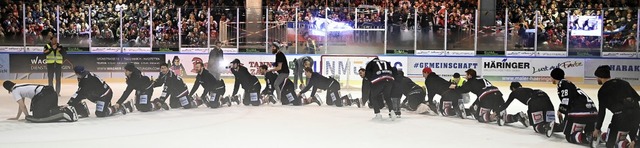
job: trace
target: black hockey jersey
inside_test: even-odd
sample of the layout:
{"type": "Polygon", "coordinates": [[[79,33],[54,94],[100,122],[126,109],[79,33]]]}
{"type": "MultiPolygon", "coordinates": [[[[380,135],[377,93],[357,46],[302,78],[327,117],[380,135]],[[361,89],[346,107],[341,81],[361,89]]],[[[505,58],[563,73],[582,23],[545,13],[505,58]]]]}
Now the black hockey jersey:
{"type": "Polygon", "coordinates": [[[451,83],[438,75],[434,72],[431,72],[427,77],[425,81],[425,85],[427,90],[428,102],[432,102],[433,101],[433,97],[437,94],[439,95],[443,95],[445,92],[450,90],[449,86],[452,85],[451,83]]]}
{"type": "Polygon", "coordinates": [[[605,117],[606,109],[610,110],[614,114],[619,114],[625,111],[636,110],[640,110],[640,105],[639,107],[638,101],[640,101],[640,97],[631,85],[626,81],[619,79],[611,79],[602,85],[598,92],[598,96],[599,106],[600,110],[598,114],[598,119],[596,129],[600,129],[605,117]]]}
{"type": "Polygon", "coordinates": [[[558,91],[558,95],[561,101],[558,111],[564,114],[571,116],[588,116],[595,115],[597,111],[596,107],[591,99],[587,96],[585,92],[578,88],[571,82],[563,79],[558,83],[557,87],[558,91]]]}
{"type": "Polygon", "coordinates": [[[263,91],[262,90],[262,94],[268,94],[274,92],[275,88],[274,83],[277,78],[277,73],[270,72],[266,72],[264,77],[266,84],[266,85],[263,91]]]}
{"type": "Polygon", "coordinates": [[[110,86],[96,75],[95,74],[88,71],[84,71],[84,77],[78,78],[78,89],[71,99],[69,100],[68,104],[71,105],[79,103],[82,99],[87,99],[93,102],[108,94],[111,90],[110,86]]]}
{"type": "Polygon", "coordinates": [[[256,77],[249,72],[247,68],[243,66],[239,66],[237,70],[233,69],[231,71],[235,78],[234,90],[233,91],[232,95],[236,95],[238,91],[241,84],[242,88],[246,90],[251,88],[257,83],[259,83],[257,77],[256,77]]]}
{"type": "Polygon", "coordinates": [[[209,93],[209,91],[213,91],[219,88],[220,87],[224,87],[224,83],[222,83],[222,80],[217,80],[208,70],[204,69],[203,70],[203,71],[196,76],[196,81],[195,79],[194,85],[191,90],[189,94],[189,96],[193,96],[193,95],[198,88],[202,85],[204,89],[202,95],[203,96],[209,93]]]}
{"type": "Polygon", "coordinates": [[[541,93],[544,93],[545,96],[546,94],[545,92],[541,90],[521,87],[516,89],[511,92],[506,102],[500,106],[500,109],[495,112],[499,112],[505,110],[511,104],[513,100],[517,99],[520,102],[526,105],[528,105],[529,100],[532,99],[533,99],[534,95],[541,93]]]}
{"type": "Polygon", "coordinates": [[[281,87],[282,92],[295,92],[295,88],[294,84],[295,85],[291,79],[286,79],[282,85],[283,86],[279,86],[277,87],[281,87]]]}
{"type": "Polygon", "coordinates": [[[177,97],[187,96],[189,93],[187,86],[181,77],[176,75],[173,71],[168,71],[168,73],[166,74],[160,73],[158,78],[154,81],[153,86],[154,87],[160,87],[164,85],[162,94],[160,97],[161,100],[166,100],[169,95],[174,95],[177,97]]]}
{"type": "Polygon", "coordinates": [[[499,91],[497,87],[493,86],[489,81],[483,78],[473,78],[475,79],[470,79],[466,81],[463,85],[457,88],[456,87],[456,91],[460,92],[461,94],[470,92],[476,95],[480,99],[482,94],[489,91],[499,91]]]}
{"type": "Polygon", "coordinates": [[[317,89],[321,89],[326,90],[332,86],[333,85],[341,85],[334,79],[325,77],[320,74],[316,72],[313,72],[311,77],[309,80],[307,85],[302,89],[300,93],[304,93],[306,92],[313,87],[313,89],[311,95],[312,96],[314,96],[317,90],[317,89]]]}
{"type": "Polygon", "coordinates": [[[366,67],[365,72],[366,77],[371,81],[371,84],[376,84],[377,82],[386,81],[393,81],[394,79],[393,75],[394,76],[396,72],[393,69],[390,63],[386,61],[376,58],[371,61],[367,63],[366,67]]]}
{"type": "Polygon", "coordinates": [[[403,86],[402,93],[406,96],[407,96],[422,92],[426,92],[421,87],[409,78],[403,76],[402,79],[402,88],[403,86]]]}
{"type": "Polygon", "coordinates": [[[137,70],[132,73],[130,77],[127,78],[126,82],[127,86],[124,92],[120,98],[117,102],[118,104],[122,104],[127,98],[131,93],[134,90],[142,92],[146,92],[147,90],[152,89],[152,83],[149,77],[142,75],[140,71],[138,70],[137,70]]]}

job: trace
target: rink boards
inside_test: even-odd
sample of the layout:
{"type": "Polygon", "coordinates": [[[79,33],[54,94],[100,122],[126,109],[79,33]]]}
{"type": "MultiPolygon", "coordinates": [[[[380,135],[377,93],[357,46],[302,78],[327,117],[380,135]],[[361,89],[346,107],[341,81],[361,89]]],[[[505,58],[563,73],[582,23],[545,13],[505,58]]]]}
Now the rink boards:
{"type": "MultiPolygon", "coordinates": [[[[640,60],[636,59],[579,58],[541,58],[519,57],[442,57],[420,56],[350,55],[287,55],[289,67],[293,68],[293,60],[305,56],[309,56],[315,60],[312,69],[326,76],[339,75],[348,80],[355,80],[360,79],[357,73],[357,69],[365,67],[367,61],[376,56],[383,60],[387,60],[397,67],[403,70],[407,76],[417,79],[421,79],[421,72],[424,67],[431,67],[437,73],[448,80],[455,72],[463,74],[466,69],[476,69],[479,75],[493,81],[547,82],[551,80],[549,73],[552,69],[558,67],[564,69],[567,78],[577,83],[584,83],[593,84],[595,77],[593,73],[596,67],[602,65],[610,65],[612,69],[612,77],[624,79],[635,85],[640,85],[640,60]]],[[[177,56],[180,60],[182,66],[177,66],[184,71],[183,77],[192,77],[196,75],[192,71],[195,62],[202,62],[206,64],[210,63],[208,54],[90,54],[82,53],[78,54],[70,53],[62,67],[65,78],[73,75],[72,69],[73,65],[84,65],[87,69],[107,78],[124,78],[122,67],[129,62],[136,63],[145,74],[151,76],[158,76],[159,64],[165,62],[171,62],[177,56]]],[[[46,66],[44,54],[0,54],[0,79],[46,79],[46,66]]],[[[266,65],[270,67],[275,60],[275,55],[255,54],[225,54],[219,65],[223,76],[229,77],[233,75],[224,68],[232,60],[238,58],[254,75],[259,65],[266,65]]],[[[289,74],[293,76],[293,70],[289,74]]]]}

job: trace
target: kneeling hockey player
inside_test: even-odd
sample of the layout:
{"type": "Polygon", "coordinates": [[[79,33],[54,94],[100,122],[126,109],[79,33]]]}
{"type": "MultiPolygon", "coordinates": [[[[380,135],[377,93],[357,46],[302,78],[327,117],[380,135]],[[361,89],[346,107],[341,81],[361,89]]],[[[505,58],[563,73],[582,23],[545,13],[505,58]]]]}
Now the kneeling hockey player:
{"type": "Polygon", "coordinates": [[[55,90],[50,86],[41,85],[33,84],[20,84],[16,85],[16,83],[9,81],[3,82],[3,87],[11,93],[13,98],[18,104],[18,112],[15,118],[9,118],[9,120],[18,120],[22,114],[25,114],[25,119],[28,121],[37,123],[42,122],[55,122],[63,120],[69,122],[73,122],[78,120],[74,107],[70,106],[59,107],[57,104],[58,102],[58,96],[55,90]],[[29,116],[29,112],[25,104],[25,98],[31,98],[31,102],[30,107],[33,114],[29,116]]]}
{"type": "MultiPolygon", "coordinates": [[[[261,93],[260,95],[264,103],[269,102],[270,102],[273,104],[277,103],[276,102],[275,98],[278,98],[273,95],[274,94],[275,88],[274,83],[277,78],[277,73],[273,72],[267,72],[268,70],[268,66],[266,65],[261,65],[258,70],[258,73],[264,75],[264,78],[266,83],[265,87],[261,93]]],[[[292,93],[294,94],[293,96],[297,98],[297,97],[295,94],[295,92],[292,93]]]]}
{"type": "Polygon", "coordinates": [[[251,74],[246,67],[244,67],[238,59],[234,59],[231,63],[231,71],[235,78],[235,82],[233,91],[232,95],[235,96],[238,92],[240,85],[244,89],[244,93],[242,101],[243,105],[249,105],[258,106],[262,104],[262,103],[258,94],[261,88],[261,85],[258,80],[257,77],[251,74]]]}
{"type": "Polygon", "coordinates": [[[345,105],[352,106],[352,100],[347,96],[340,97],[339,89],[340,91],[340,85],[338,81],[332,78],[327,78],[316,72],[315,72],[310,68],[305,68],[305,75],[309,80],[306,86],[301,90],[300,94],[304,93],[313,87],[311,94],[312,97],[315,97],[315,99],[320,99],[316,95],[317,89],[322,89],[327,91],[326,97],[326,101],[327,105],[334,105],[338,107],[345,105]]]}
{"type": "Polygon", "coordinates": [[[125,107],[116,108],[114,105],[113,107],[111,102],[113,97],[113,93],[109,85],[95,74],[88,71],[82,66],[75,66],[74,71],[78,80],[78,89],[71,99],[68,101],[67,105],[74,107],[80,118],[87,117],[89,116],[89,111],[85,103],[80,100],[86,99],[96,104],[95,116],[100,117],[105,117],[113,115],[119,112],[124,114],[126,113],[125,108],[129,110],[128,112],[134,111],[132,107],[131,102],[127,101],[123,106],[125,107]]]}
{"type": "Polygon", "coordinates": [[[217,108],[221,106],[221,103],[231,105],[230,99],[227,97],[223,98],[222,96],[224,95],[226,89],[224,81],[220,79],[215,78],[208,70],[204,69],[203,63],[196,63],[194,67],[197,73],[196,79],[192,88],[190,92],[189,96],[193,96],[196,90],[202,85],[204,89],[202,95],[203,96],[197,96],[192,98],[200,98],[205,104],[207,106],[211,108],[217,108]]]}
{"type": "Polygon", "coordinates": [[[189,93],[187,86],[181,77],[176,75],[174,72],[169,70],[168,64],[164,63],[159,67],[161,71],[157,79],[153,81],[153,87],[160,87],[164,85],[162,94],[159,99],[161,102],[165,102],[169,97],[169,106],[172,108],[177,108],[181,107],[185,109],[194,108],[200,105],[201,101],[195,101],[192,97],[188,95],[189,93]]]}
{"type": "Polygon", "coordinates": [[[444,116],[452,116],[456,115],[464,119],[467,116],[461,101],[462,97],[458,92],[449,88],[452,84],[432,71],[432,69],[426,66],[423,70],[423,77],[425,77],[425,87],[426,85],[428,99],[427,102],[429,105],[422,104],[416,108],[418,112],[426,112],[431,109],[435,113],[440,112],[444,116]],[[433,99],[436,94],[441,95],[441,100],[437,108],[433,99]]]}
{"type": "MultiPolygon", "coordinates": [[[[478,77],[476,71],[472,69],[468,69],[466,72],[467,82],[460,87],[455,89],[461,94],[470,92],[478,96],[477,98],[471,106],[470,110],[478,121],[486,123],[495,121],[496,111],[504,103],[503,95],[498,88],[494,86],[487,80],[483,78],[478,77]]],[[[454,88],[455,86],[451,87],[454,88]]]]}
{"type": "MultiPolygon", "coordinates": [[[[570,81],[565,78],[565,74],[563,70],[559,68],[556,68],[551,71],[550,75],[553,79],[553,84],[557,84],[558,96],[561,101],[557,115],[559,119],[565,119],[562,123],[566,140],[571,143],[580,144],[586,144],[593,140],[591,136],[587,136],[595,130],[595,124],[597,120],[598,112],[592,100],[581,89],[577,87],[570,81]],[[564,114],[566,117],[562,118],[564,114]]],[[[554,129],[554,131],[559,131],[559,129],[554,129]]]]}
{"type": "Polygon", "coordinates": [[[548,128],[551,123],[552,126],[555,121],[555,111],[552,104],[549,96],[544,91],[537,89],[526,88],[522,86],[519,82],[512,82],[510,85],[511,92],[507,100],[497,111],[503,115],[498,120],[499,125],[520,121],[524,126],[532,125],[534,129],[537,133],[545,133],[551,128],[548,128]],[[527,113],[521,112],[515,115],[509,115],[505,113],[511,102],[516,99],[528,107],[527,113]],[[527,121],[527,119],[531,119],[531,121],[527,121]]]}
{"type": "Polygon", "coordinates": [[[141,71],[132,63],[128,63],[124,68],[125,70],[125,74],[127,77],[126,82],[127,86],[125,90],[120,98],[114,106],[117,109],[122,106],[124,102],[131,93],[131,92],[135,90],[135,107],[138,111],[145,112],[153,111],[158,110],[162,107],[163,109],[168,110],[168,106],[162,101],[158,99],[151,101],[150,100],[153,94],[153,90],[152,83],[149,77],[142,75],[141,71]]]}
{"type": "Polygon", "coordinates": [[[610,148],[617,147],[623,148],[628,147],[633,147],[637,145],[638,131],[638,125],[640,122],[640,107],[637,101],[640,101],[640,97],[634,88],[626,81],[619,79],[611,79],[610,72],[610,66],[599,66],[594,73],[597,78],[598,84],[602,85],[598,92],[598,98],[600,110],[598,116],[596,126],[592,136],[596,137],[600,136],[600,130],[605,117],[606,109],[610,110],[614,114],[611,119],[607,132],[602,134],[605,139],[603,139],[606,143],[606,147],[610,148]],[[627,141],[627,134],[631,138],[627,141]]]}

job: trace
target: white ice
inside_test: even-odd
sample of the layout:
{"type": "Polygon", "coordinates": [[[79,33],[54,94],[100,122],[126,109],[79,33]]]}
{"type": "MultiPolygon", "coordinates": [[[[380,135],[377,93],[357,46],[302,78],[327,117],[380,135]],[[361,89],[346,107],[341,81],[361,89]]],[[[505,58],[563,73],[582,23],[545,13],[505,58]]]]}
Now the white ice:
{"type": "MultiPolygon", "coordinates": [[[[566,142],[563,134],[559,133],[550,138],[534,132],[531,127],[525,128],[519,122],[500,127],[495,123],[483,124],[474,120],[416,114],[404,111],[401,119],[389,122],[384,109],[382,113],[388,121],[372,121],[373,113],[371,109],[349,106],[340,108],[331,106],[313,104],[302,106],[269,105],[256,107],[250,106],[235,106],[212,109],[204,107],[189,110],[177,109],[145,113],[135,112],[129,114],[103,118],[96,118],[92,112],[90,117],[71,123],[51,123],[39,124],[5,120],[16,115],[17,105],[6,91],[1,91],[0,98],[0,147],[6,148],[25,147],[191,147],[310,147],[314,148],[341,147],[513,147],[586,147],[566,142]]],[[[554,85],[549,83],[523,83],[524,86],[542,89],[550,95],[556,108],[559,103],[554,85]]],[[[64,80],[62,96],[59,100],[60,104],[65,104],[77,88],[75,80],[64,80]]],[[[126,86],[121,80],[107,80],[114,90],[114,102],[119,98],[126,86]]],[[[597,102],[597,85],[578,85],[597,102]]],[[[515,100],[508,109],[509,114],[527,110],[525,106],[515,100]]],[[[507,82],[494,82],[504,94],[505,100],[509,93],[507,82]]],[[[354,98],[361,96],[360,92],[356,90],[344,91],[342,95],[351,93],[354,98]]],[[[231,80],[227,86],[227,95],[233,90],[231,80]]],[[[46,83],[46,80],[29,80],[30,83],[46,83]]],[[[604,131],[611,116],[610,112],[605,120],[604,131]]],[[[154,94],[154,98],[160,95],[161,91],[158,87],[154,94]]],[[[87,101],[91,111],[96,105],[87,101]]],[[[194,80],[187,80],[190,88],[194,80]]],[[[472,101],[476,97],[472,95],[472,101]]]]}

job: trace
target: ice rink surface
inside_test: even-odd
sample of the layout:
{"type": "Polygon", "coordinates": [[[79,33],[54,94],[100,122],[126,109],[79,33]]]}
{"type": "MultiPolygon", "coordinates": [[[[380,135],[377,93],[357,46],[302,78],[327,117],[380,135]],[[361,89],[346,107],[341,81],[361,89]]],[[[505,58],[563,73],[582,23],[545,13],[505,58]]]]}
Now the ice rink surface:
{"type": "MultiPolygon", "coordinates": [[[[382,148],[397,147],[545,147],[587,147],[568,143],[561,132],[549,138],[541,134],[536,134],[531,127],[526,128],[518,122],[505,126],[498,126],[495,122],[487,124],[479,123],[475,120],[415,114],[407,111],[403,112],[402,118],[395,121],[389,121],[386,109],[381,112],[387,121],[372,121],[373,111],[367,108],[358,108],[354,106],[339,107],[311,104],[303,106],[264,105],[259,107],[238,105],[213,109],[202,106],[196,109],[175,109],[145,113],[135,111],[126,115],[119,115],[103,118],[96,118],[93,112],[96,104],[86,101],[91,111],[90,117],[81,119],[77,122],[46,123],[40,124],[5,120],[15,116],[18,106],[4,88],[0,94],[0,147],[5,148],[28,147],[159,147],[300,147],[318,148],[339,147],[378,147],[382,148]]],[[[529,87],[541,89],[548,93],[557,109],[558,101],[555,85],[548,83],[523,83],[524,87],[529,87]]],[[[58,100],[60,104],[66,104],[77,88],[76,80],[66,79],[63,83],[62,97],[58,100]]],[[[126,86],[121,80],[107,80],[114,92],[113,103],[120,97],[126,86]]],[[[597,85],[577,84],[597,103],[597,85]]],[[[510,114],[526,110],[526,106],[515,100],[507,110],[510,114]]],[[[509,93],[507,82],[494,82],[503,93],[506,101],[509,93]]],[[[351,93],[354,98],[361,97],[360,90],[342,90],[343,95],[351,93]]],[[[227,96],[233,89],[232,82],[227,80],[227,96]]],[[[46,80],[28,80],[23,82],[45,84],[46,80]]],[[[612,114],[608,113],[603,127],[605,131],[612,114]]],[[[162,89],[156,88],[153,98],[160,95],[162,89]]],[[[194,80],[186,80],[190,88],[194,80]]],[[[476,96],[471,95],[472,102],[476,96]]],[[[202,88],[196,92],[201,94],[202,88]]],[[[416,81],[421,85],[425,83],[416,81]]],[[[128,97],[133,98],[133,94],[128,97]]]]}

